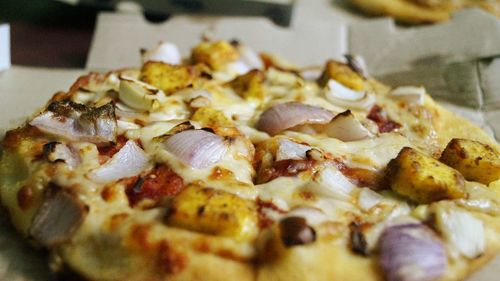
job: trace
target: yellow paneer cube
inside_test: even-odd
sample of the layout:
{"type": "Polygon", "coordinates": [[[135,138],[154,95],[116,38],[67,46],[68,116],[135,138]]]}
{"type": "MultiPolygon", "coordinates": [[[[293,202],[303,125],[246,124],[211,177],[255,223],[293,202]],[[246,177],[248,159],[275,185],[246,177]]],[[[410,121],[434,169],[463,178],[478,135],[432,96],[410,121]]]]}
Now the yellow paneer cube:
{"type": "Polygon", "coordinates": [[[196,46],[192,51],[191,59],[192,59],[194,63],[203,63],[207,65],[214,70],[219,70],[223,68],[227,64],[238,59],[239,57],[238,51],[232,45],[225,41],[219,41],[215,42],[203,42],[196,46]]]}
{"type": "Polygon", "coordinates": [[[489,183],[500,179],[500,154],[495,149],[488,145],[476,141],[463,139],[452,139],[449,143],[441,155],[440,161],[458,170],[467,180],[479,182],[488,185],[489,183]]]}
{"type": "Polygon", "coordinates": [[[233,122],[228,118],[224,114],[224,113],[218,110],[208,107],[201,107],[195,111],[191,118],[191,120],[199,122],[202,126],[213,127],[228,127],[233,126],[233,122]]]}
{"type": "Polygon", "coordinates": [[[464,198],[466,195],[463,176],[456,170],[445,165],[433,158],[425,155],[409,147],[406,147],[401,150],[396,158],[391,160],[388,165],[386,177],[392,190],[403,196],[408,198],[412,201],[419,203],[429,203],[440,200],[464,198]]]}
{"type": "Polygon", "coordinates": [[[347,65],[336,61],[331,60],[326,63],[325,69],[322,75],[319,79],[319,84],[324,87],[328,82],[328,80],[333,79],[337,81],[347,87],[357,91],[361,91],[365,89],[365,81],[362,76],[353,70],[347,65]]]}
{"type": "Polygon", "coordinates": [[[214,235],[229,236],[238,239],[252,239],[256,236],[258,228],[256,210],[254,203],[227,192],[210,188],[205,188],[194,185],[190,185],[174,198],[167,219],[167,223],[179,227],[214,235]]]}
{"type": "Polygon", "coordinates": [[[228,83],[229,86],[234,89],[235,92],[240,96],[250,101],[262,102],[264,99],[264,94],[263,83],[265,78],[264,75],[261,71],[255,69],[243,75],[237,77],[233,80],[228,83]]]}
{"type": "Polygon", "coordinates": [[[163,90],[167,95],[187,87],[192,84],[194,79],[198,76],[198,70],[194,67],[182,65],[171,65],[161,62],[149,61],[144,64],[141,70],[140,79],[141,80],[159,89],[163,90]]]}

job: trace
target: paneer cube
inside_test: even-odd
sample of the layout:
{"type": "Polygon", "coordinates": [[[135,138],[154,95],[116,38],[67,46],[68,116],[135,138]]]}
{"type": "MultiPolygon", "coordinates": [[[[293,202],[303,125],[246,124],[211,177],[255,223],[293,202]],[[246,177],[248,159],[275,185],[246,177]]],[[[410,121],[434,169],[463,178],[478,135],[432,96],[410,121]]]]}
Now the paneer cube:
{"type": "Polygon", "coordinates": [[[223,69],[225,65],[229,63],[238,59],[239,55],[238,50],[226,41],[218,41],[216,42],[203,42],[196,46],[192,51],[191,58],[194,63],[203,63],[207,65],[214,70],[218,70],[223,69]]]}
{"type": "Polygon", "coordinates": [[[198,76],[198,70],[194,67],[182,65],[171,65],[161,62],[149,61],[144,64],[141,70],[140,79],[141,80],[159,89],[163,90],[167,95],[187,87],[192,84],[194,79],[198,76]]]}
{"type": "Polygon", "coordinates": [[[463,176],[456,170],[443,164],[434,158],[425,155],[409,147],[405,147],[399,153],[397,157],[389,162],[387,169],[386,177],[391,189],[414,202],[421,203],[429,203],[440,200],[464,198],[466,195],[463,176]]]}
{"type": "Polygon", "coordinates": [[[239,239],[251,239],[255,237],[257,233],[257,215],[254,203],[227,192],[210,188],[205,188],[195,185],[191,185],[184,190],[174,198],[167,219],[168,224],[175,226],[209,234],[227,236],[239,239]]]}
{"type": "Polygon", "coordinates": [[[260,71],[255,69],[243,75],[237,77],[233,80],[228,83],[229,86],[234,89],[235,92],[240,96],[250,101],[261,102],[264,100],[264,94],[263,83],[265,78],[263,73],[260,71]]]}
{"type": "Polygon", "coordinates": [[[327,85],[329,79],[333,79],[337,81],[347,87],[357,91],[361,91],[365,89],[365,81],[363,77],[359,74],[353,70],[346,64],[342,63],[332,60],[327,62],[324,71],[318,82],[321,86],[327,85]]]}
{"type": "Polygon", "coordinates": [[[202,126],[211,127],[228,127],[233,126],[233,122],[220,111],[209,107],[201,107],[195,111],[191,118],[191,120],[199,122],[202,126]]]}
{"type": "Polygon", "coordinates": [[[441,156],[440,161],[457,170],[468,180],[482,183],[488,185],[489,183],[500,179],[500,153],[490,146],[476,141],[463,139],[453,139],[448,144],[441,156]]]}

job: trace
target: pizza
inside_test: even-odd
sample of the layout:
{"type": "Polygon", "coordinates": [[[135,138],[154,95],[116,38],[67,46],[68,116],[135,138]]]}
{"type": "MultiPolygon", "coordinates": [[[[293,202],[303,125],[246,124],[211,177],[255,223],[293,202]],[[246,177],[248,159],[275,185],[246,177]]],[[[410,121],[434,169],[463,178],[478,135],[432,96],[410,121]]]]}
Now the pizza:
{"type": "Polygon", "coordinates": [[[84,280],[104,281],[219,280],[312,280],[384,280],[397,281],[462,280],[494,256],[500,248],[500,156],[498,143],[478,127],[436,104],[421,86],[391,88],[370,77],[360,56],[348,55],[344,61],[329,60],[321,67],[299,68],[275,56],[257,52],[237,41],[203,41],[192,49],[190,58],[182,58],[175,44],[163,43],[143,54],[144,63],[140,69],[125,69],[82,76],[68,90],[56,93],[41,110],[29,118],[25,124],[8,132],[1,143],[0,180],[1,203],[16,229],[29,243],[50,253],[50,266],[56,272],[71,272],[84,280]]]}
{"type": "Polygon", "coordinates": [[[418,24],[435,23],[449,20],[453,12],[465,8],[480,8],[493,15],[500,17],[500,2],[496,1],[482,0],[456,0],[452,1],[448,0],[349,0],[353,5],[365,13],[373,15],[385,15],[393,17],[399,22],[413,24],[418,24]]]}

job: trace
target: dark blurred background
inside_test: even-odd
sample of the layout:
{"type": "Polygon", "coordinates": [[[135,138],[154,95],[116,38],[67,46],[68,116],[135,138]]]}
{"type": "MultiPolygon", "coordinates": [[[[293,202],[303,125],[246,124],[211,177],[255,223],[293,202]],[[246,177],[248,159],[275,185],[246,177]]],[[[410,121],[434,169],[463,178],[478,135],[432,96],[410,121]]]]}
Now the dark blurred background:
{"type": "Polygon", "coordinates": [[[22,65],[60,67],[83,67],[87,56],[93,31],[97,9],[90,7],[73,6],[51,0],[1,0],[0,5],[0,22],[9,22],[11,29],[11,59],[13,64],[22,65]]]}
{"type": "MultiPolygon", "coordinates": [[[[12,64],[18,65],[79,68],[84,67],[87,54],[89,50],[98,11],[112,11],[118,3],[124,3],[120,0],[0,0],[0,22],[9,22],[11,27],[11,56],[12,64]],[[79,5],[69,5],[71,2],[79,5]]],[[[146,20],[157,22],[167,19],[171,13],[197,13],[227,15],[253,15],[266,16],[279,25],[286,26],[290,23],[294,0],[269,1],[255,0],[136,0],[144,7],[146,20]]]]}

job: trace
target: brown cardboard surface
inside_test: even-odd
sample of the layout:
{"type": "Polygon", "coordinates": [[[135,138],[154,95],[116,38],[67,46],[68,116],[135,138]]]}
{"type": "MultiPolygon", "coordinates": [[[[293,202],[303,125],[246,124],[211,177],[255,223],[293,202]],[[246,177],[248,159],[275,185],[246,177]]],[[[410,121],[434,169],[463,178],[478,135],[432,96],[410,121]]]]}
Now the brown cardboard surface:
{"type": "Polygon", "coordinates": [[[81,70],[37,68],[14,66],[8,70],[0,73],[0,114],[3,118],[0,118],[0,139],[7,129],[20,125],[27,117],[35,113],[35,111],[43,107],[51,96],[56,92],[60,90],[67,90],[76,79],[80,75],[85,72],[81,70]]]}

